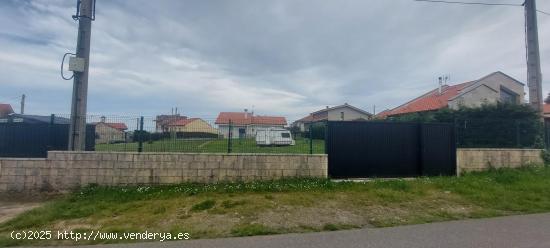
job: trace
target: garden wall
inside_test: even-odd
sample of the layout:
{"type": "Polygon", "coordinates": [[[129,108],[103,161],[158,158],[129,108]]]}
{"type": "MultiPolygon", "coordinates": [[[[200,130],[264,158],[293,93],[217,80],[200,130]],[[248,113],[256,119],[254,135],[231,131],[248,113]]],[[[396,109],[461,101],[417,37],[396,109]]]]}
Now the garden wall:
{"type": "Polygon", "coordinates": [[[492,148],[462,148],[457,150],[457,172],[459,175],[463,172],[488,170],[490,168],[516,168],[528,165],[538,164],[542,164],[544,163],[541,157],[541,149],[508,149],[500,148],[496,149],[492,148]]]}
{"type": "Polygon", "coordinates": [[[64,191],[90,184],[95,184],[108,186],[129,185],[148,185],[171,184],[190,182],[210,183],[224,181],[270,180],[291,177],[312,177],[327,178],[328,162],[326,155],[262,154],[207,154],[201,153],[195,154],[185,153],[127,153],[105,152],[48,152],[48,159],[26,159],[0,158],[0,192],[49,191],[64,191]]]}

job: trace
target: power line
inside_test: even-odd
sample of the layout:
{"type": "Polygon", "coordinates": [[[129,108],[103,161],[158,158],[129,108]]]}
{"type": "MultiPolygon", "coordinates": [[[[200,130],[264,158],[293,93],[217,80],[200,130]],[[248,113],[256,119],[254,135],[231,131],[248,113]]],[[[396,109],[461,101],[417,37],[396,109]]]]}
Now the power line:
{"type": "Polygon", "coordinates": [[[416,1],[423,2],[440,3],[451,4],[470,5],[477,5],[496,6],[509,6],[520,7],[524,5],[522,4],[500,3],[495,3],[475,2],[470,2],[454,1],[434,0],[413,0],[416,1]]]}
{"type": "Polygon", "coordinates": [[[11,102],[13,100],[18,99],[22,96],[12,96],[14,97],[4,98],[0,99],[1,100],[0,102],[11,102]]]}
{"type": "MultiPolygon", "coordinates": [[[[476,5],[495,6],[505,6],[520,7],[524,6],[524,4],[520,4],[502,3],[495,3],[475,2],[469,2],[455,1],[435,0],[413,0],[416,1],[420,2],[439,3],[450,4],[469,5],[476,5]]],[[[550,13],[540,10],[535,10],[538,12],[546,15],[550,15],[550,13]]]]}

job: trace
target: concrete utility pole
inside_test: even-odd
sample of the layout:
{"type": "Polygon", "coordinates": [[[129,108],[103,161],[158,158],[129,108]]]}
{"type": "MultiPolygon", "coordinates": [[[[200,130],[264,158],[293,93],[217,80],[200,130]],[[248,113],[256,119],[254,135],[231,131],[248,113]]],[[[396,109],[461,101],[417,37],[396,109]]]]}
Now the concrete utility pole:
{"type": "Polygon", "coordinates": [[[25,94],[22,94],[21,99],[21,101],[20,114],[24,114],[25,100],[25,96],[26,98],[25,94]]]}
{"type": "Polygon", "coordinates": [[[529,90],[529,102],[533,108],[540,112],[542,117],[542,106],[543,102],[542,89],[542,75],[540,61],[540,57],[538,39],[537,14],[536,5],[536,0],[525,0],[524,6],[525,10],[525,16],[527,52],[527,78],[529,90]]]}
{"type": "Polygon", "coordinates": [[[72,17],[79,20],[79,26],[76,53],[76,57],[84,60],[84,68],[82,72],[74,72],[74,77],[71,110],[71,120],[69,134],[69,145],[68,149],[74,151],[80,151],[85,150],[86,126],[87,101],[88,81],[89,61],[91,32],[91,24],[93,16],[93,4],[95,0],[76,0],[79,1],[77,15],[72,17]]]}

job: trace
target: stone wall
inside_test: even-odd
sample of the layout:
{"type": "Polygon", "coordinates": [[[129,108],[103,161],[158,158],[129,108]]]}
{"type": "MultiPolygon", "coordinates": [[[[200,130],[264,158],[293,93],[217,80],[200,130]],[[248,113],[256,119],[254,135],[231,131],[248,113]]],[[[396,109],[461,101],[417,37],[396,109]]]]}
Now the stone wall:
{"type": "Polygon", "coordinates": [[[22,159],[0,158],[0,192],[49,191],[64,191],[90,184],[94,184],[110,186],[123,185],[144,185],[175,184],[185,182],[193,182],[210,183],[224,181],[236,181],[269,180],[292,177],[308,177],[327,178],[328,160],[326,155],[261,154],[212,154],[154,153],[125,153],[103,152],[48,152],[48,159],[22,159]]]}
{"type": "Polygon", "coordinates": [[[486,170],[490,168],[518,168],[526,165],[539,164],[543,164],[543,161],[541,157],[541,149],[510,149],[478,148],[462,148],[457,150],[457,169],[458,174],[470,171],[479,171],[486,170]]]}

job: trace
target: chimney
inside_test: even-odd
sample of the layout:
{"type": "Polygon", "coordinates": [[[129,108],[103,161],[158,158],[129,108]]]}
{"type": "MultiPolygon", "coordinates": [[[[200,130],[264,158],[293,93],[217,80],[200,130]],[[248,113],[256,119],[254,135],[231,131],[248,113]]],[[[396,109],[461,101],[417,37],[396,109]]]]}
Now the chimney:
{"type": "Polygon", "coordinates": [[[442,92],[443,78],[441,77],[437,78],[439,79],[439,84],[438,93],[441,94],[442,92]]]}
{"type": "Polygon", "coordinates": [[[105,123],[106,119],[106,117],[105,116],[101,116],[100,120],[102,120],[99,122],[104,123],[105,123]]]}
{"type": "Polygon", "coordinates": [[[326,109],[329,109],[329,106],[327,104],[326,109]]]}
{"type": "Polygon", "coordinates": [[[248,117],[248,109],[244,109],[245,116],[244,114],[246,120],[248,117]]]}

